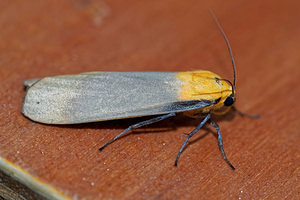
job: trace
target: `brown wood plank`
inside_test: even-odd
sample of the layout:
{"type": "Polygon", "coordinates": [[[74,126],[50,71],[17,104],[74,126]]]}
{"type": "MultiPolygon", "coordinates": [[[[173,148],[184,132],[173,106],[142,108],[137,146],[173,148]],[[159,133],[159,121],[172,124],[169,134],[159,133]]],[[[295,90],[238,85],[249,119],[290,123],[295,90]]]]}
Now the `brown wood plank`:
{"type": "Polygon", "coordinates": [[[86,0],[64,1],[15,1],[0,1],[0,78],[1,82],[0,93],[0,165],[1,171],[16,179],[34,192],[51,199],[218,199],[296,199],[300,194],[299,180],[300,172],[299,98],[300,58],[299,54],[300,44],[300,2],[291,0],[285,1],[202,1],[196,0],[180,1],[162,0],[158,1],[122,0],[106,1],[86,0]],[[223,135],[224,147],[229,159],[237,168],[233,172],[224,161],[218,148],[216,139],[210,128],[201,130],[185,150],[180,158],[178,167],[174,168],[173,164],[178,150],[185,139],[184,133],[192,130],[200,121],[182,116],[167,120],[140,130],[119,140],[99,154],[98,148],[116,134],[141,119],[129,119],[70,126],[51,126],[33,122],[23,116],[20,112],[24,94],[23,81],[32,78],[92,71],[182,71],[202,69],[209,70],[231,80],[232,74],[230,62],[225,44],[209,12],[210,8],[214,10],[230,41],[236,61],[238,73],[236,106],[242,111],[261,114],[261,119],[242,118],[233,112],[223,116],[215,118],[220,126],[223,135]]]}

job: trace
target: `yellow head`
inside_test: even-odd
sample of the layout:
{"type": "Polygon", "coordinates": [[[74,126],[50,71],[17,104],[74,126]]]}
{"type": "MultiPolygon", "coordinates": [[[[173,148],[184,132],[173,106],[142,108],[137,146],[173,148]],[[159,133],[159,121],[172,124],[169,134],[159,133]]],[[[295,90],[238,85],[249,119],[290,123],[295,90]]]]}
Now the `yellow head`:
{"type": "Polygon", "coordinates": [[[210,100],[216,102],[210,106],[204,108],[196,111],[196,113],[206,113],[211,112],[217,114],[225,114],[230,108],[230,107],[234,102],[234,88],[230,81],[223,79],[219,76],[209,71],[192,71],[188,72],[181,72],[177,74],[177,78],[183,81],[178,100],[210,100]]]}

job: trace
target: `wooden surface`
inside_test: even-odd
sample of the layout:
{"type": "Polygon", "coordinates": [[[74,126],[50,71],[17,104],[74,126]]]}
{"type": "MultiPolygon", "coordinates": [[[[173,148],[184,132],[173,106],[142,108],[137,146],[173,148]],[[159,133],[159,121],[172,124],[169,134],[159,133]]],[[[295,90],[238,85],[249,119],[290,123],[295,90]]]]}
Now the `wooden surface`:
{"type": "Polygon", "coordinates": [[[300,34],[300,1],[288,1],[201,1],[197,0],[179,1],[166,0],[148,1],[132,0],[96,1],[90,0],[58,1],[0,1],[0,81],[0,142],[1,170],[43,196],[50,198],[96,199],[300,199],[300,141],[299,126],[300,34]],[[224,42],[209,12],[209,8],[213,9],[230,40],[236,61],[238,73],[236,106],[244,112],[261,114],[261,119],[243,118],[233,112],[217,118],[222,131],[225,151],[237,170],[232,171],[222,158],[217,145],[217,140],[212,129],[208,127],[197,134],[182,154],[177,169],[173,166],[176,155],[186,136],[182,134],[191,131],[200,121],[181,116],[164,121],[140,130],[119,140],[100,153],[98,148],[119,132],[141,119],[129,119],[70,126],[52,126],[36,123],[24,117],[20,112],[24,94],[23,81],[32,78],[92,71],[182,71],[202,69],[210,70],[228,79],[232,79],[232,72],[227,50],[224,42]]]}

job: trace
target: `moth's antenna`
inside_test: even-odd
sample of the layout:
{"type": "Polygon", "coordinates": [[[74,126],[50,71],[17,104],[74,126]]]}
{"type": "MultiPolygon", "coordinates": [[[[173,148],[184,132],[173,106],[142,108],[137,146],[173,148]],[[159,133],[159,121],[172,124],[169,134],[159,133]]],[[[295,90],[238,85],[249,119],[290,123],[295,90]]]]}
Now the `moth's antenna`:
{"type": "Polygon", "coordinates": [[[230,55],[231,60],[234,74],[233,85],[235,89],[236,81],[236,71],[234,59],[232,53],[231,47],[227,38],[227,37],[218,21],[212,10],[210,8],[210,12],[212,16],[220,31],[223,37],[224,38],[227,45],[228,50],[230,55]]]}

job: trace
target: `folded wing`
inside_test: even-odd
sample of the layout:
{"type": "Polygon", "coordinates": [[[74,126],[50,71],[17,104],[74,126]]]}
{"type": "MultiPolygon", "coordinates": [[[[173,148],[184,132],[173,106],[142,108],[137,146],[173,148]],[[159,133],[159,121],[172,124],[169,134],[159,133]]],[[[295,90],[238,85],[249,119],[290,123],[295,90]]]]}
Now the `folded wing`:
{"type": "Polygon", "coordinates": [[[43,79],[25,82],[27,90],[22,109],[23,114],[34,121],[50,124],[71,124],[110,120],[143,116],[163,114],[173,112],[181,112],[205,107],[211,105],[212,101],[202,100],[197,100],[183,101],[178,99],[182,82],[175,77],[177,73],[167,72],[92,72],[83,74],[60,76],[43,78],[43,79]]]}

